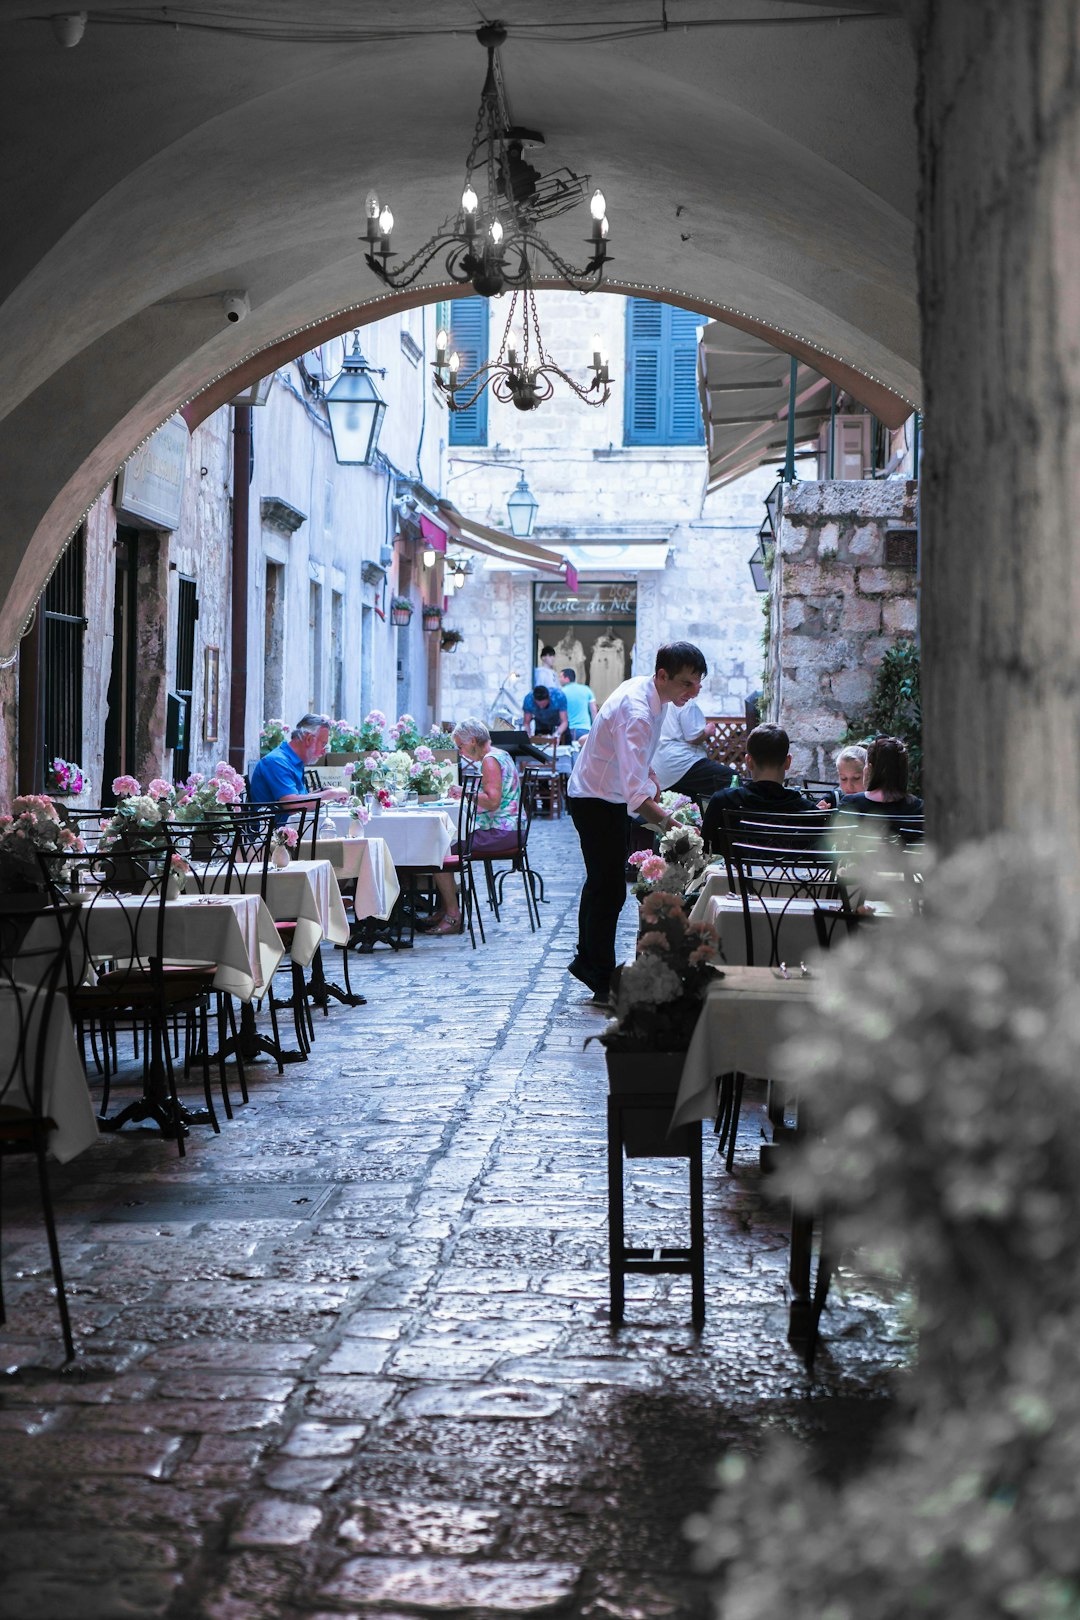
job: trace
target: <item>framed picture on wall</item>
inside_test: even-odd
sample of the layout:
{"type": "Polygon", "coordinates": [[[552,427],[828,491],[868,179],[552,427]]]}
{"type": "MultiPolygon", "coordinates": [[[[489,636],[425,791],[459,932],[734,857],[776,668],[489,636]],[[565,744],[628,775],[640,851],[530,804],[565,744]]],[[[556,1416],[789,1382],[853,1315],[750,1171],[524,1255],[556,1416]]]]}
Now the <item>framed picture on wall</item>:
{"type": "Polygon", "coordinates": [[[219,689],[220,649],[216,646],[209,646],[204,647],[204,715],[203,736],[204,742],[216,742],[219,737],[219,689]]]}

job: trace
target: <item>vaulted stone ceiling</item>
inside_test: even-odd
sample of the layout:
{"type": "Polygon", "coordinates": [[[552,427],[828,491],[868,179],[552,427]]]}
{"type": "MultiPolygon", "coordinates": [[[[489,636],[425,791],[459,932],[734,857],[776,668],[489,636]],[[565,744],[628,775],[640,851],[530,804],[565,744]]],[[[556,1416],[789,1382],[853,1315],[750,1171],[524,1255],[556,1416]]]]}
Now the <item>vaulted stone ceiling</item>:
{"type": "MultiPolygon", "coordinates": [[[[227,6],[156,6],[100,0],[77,47],[61,49],[42,6],[0,0],[4,246],[0,268],[0,479],[6,525],[0,543],[0,655],[9,651],[57,552],[82,513],[138,441],[215,377],[307,324],[363,305],[355,321],[388,311],[360,249],[363,196],[371,185],[393,204],[401,248],[417,247],[456,202],[483,75],[476,6],[466,0],[231,0],[227,6]],[[252,315],[227,326],[219,295],[232,287],[249,292],[252,315]]],[[[735,314],[835,357],[914,403],[920,396],[913,230],[915,206],[914,69],[907,29],[896,4],[806,3],[802,0],[666,0],[643,0],[504,0],[498,9],[511,34],[501,56],[514,119],[545,134],[541,169],[565,165],[589,173],[607,194],[619,286],[663,289],[712,315],[735,314]]],[[[573,214],[552,224],[551,241],[578,258],[583,219],[573,214]]]]}

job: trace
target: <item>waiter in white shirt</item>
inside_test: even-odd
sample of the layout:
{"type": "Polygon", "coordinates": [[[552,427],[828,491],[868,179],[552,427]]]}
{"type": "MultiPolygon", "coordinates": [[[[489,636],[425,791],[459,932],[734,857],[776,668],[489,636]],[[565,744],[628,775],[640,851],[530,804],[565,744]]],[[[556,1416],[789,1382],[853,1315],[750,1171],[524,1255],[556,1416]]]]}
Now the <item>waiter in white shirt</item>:
{"type": "Polygon", "coordinates": [[[652,763],[653,772],[662,790],[693,796],[710,796],[732,785],[734,773],[731,767],[711,761],[706,752],[706,741],[716,735],[715,723],[707,720],[699,704],[691,699],[682,706],[668,705],[664,711],[659,742],[652,763]]]}
{"type": "Polygon", "coordinates": [[[619,916],[626,897],[625,865],[629,814],[666,831],[672,824],[659,805],[660,786],[650,767],[667,704],[682,706],[696,698],[708,667],[699,649],[686,641],[659,648],[652,677],[634,677],[622,683],[603,704],[583,744],[568,783],[568,809],[579,836],[586,873],[580,901],[577,953],[568,970],[592,991],[595,1005],[606,1005],[615,963],[615,940],[619,916]]]}

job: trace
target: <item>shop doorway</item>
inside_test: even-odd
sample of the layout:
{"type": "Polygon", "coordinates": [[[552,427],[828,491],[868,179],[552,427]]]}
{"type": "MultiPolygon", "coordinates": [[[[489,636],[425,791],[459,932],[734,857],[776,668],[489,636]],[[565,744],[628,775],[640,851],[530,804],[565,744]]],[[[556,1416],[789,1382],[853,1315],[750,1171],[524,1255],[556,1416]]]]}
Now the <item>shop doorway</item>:
{"type": "Polygon", "coordinates": [[[555,669],[573,668],[578,680],[590,687],[599,706],[633,672],[636,643],[637,588],[635,581],[581,581],[573,594],[563,582],[538,581],[533,586],[534,681],[543,646],[555,647],[555,669]]]}

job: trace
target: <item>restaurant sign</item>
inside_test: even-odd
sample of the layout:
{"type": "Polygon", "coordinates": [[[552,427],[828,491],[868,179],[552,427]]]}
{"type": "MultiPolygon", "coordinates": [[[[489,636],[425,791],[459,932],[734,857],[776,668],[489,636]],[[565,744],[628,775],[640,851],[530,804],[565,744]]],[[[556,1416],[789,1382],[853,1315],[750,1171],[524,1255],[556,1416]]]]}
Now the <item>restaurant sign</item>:
{"type": "Polygon", "coordinates": [[[184,419],[178,413],[161,427],[125,464],[118,477],[116,504],[118,510],[137,527],[174,530],[179,526],[183,489],[190,435],[184,419]]]}
{"type": "Polygon", "coordinates": [[[542,581],[534,585],[534,616],[536,621],[578,619],[592,620],[635,619],[637,582],[580,582],[574,594],[562,583],[542,581]]]}

